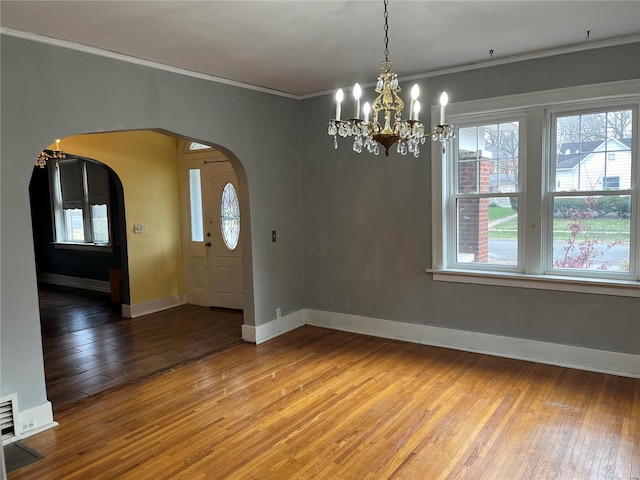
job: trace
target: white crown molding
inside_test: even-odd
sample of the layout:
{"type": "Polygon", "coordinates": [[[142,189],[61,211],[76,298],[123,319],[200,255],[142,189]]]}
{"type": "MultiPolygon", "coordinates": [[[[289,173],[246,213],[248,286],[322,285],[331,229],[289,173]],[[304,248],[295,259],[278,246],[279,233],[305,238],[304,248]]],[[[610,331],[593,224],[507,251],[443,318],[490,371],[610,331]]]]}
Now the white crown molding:
{"type": "MultiPolygon", "coordinates": [[[[460,65],[402,77],[401,83],[432,77],[439,76],[495,66],[571,53],[595,49],[622,45],[640,42],[640,35],[631,35],[629,36],[619,37],[603,40],[583,43],[579,44],[538,51],[492,59],[485,61],[460,65]]],[[[303,95],[297,97],[301,100],[327,95],[331,95],[335,94],[336,89],[332,89],[303,95]]],[[[362,88],[366,88],[374,86],[375,82],[361,83],[362,88]]],[[[344,91],[350,91],[351,87],[343,88],[344,91]]]]}
{"type": "Polygon", "coordinates": [[[71,42],[4,27],[0,27],[0,34],[69,49],[81,52],[104,57],[151,68],[177,74],[251,90],[283,97],[293,99],[299,100],[300,96],[280,91],[214,76],[142,59],[131,56],[71,42]]]}
{"type": "MultiPolygon", "coordinates": [[[[0,34],[47,44],[135,64],[169,72],[265,93],[292,99],[301,100],[332,94],[335,90],[326,90],[303,95],[298,95],[257,86],[188,70],[109,51],[94,47],[87,46],[64,40],[57,39],[5,27],[0,27],[0,34]]],[[[402,82],[455,73],[522,61],[547,57],[563,54],[640,42],[640,35],[631,35],[596,41],[589,41],[579,44],[509,56],[473,63],[456,66],[403,77],[402,82]]],[[[375,82],[360,84],[366,88],[373,86],[375,82]]]]}

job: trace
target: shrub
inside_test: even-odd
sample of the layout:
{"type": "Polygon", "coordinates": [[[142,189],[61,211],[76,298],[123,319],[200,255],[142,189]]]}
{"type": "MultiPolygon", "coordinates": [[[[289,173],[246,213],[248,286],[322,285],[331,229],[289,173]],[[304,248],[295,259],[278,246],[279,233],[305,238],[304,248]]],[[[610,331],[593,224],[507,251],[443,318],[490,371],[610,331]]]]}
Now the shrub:
{"type": "MultiPolygon", "coordinates": [[[[631,204],[631,200],[629,196],[606,196],[594,198],[590,201],[593,212],[600,216],[610,215],[614,214],[621,218],[627,218],[630,216],[631,204]]],[[[572,218],[575,212],[585,211],[586,198],[592,197],[568,197],[564,198],[557,198],[554,203],[554,216],[564,218],[572,218]]]]}

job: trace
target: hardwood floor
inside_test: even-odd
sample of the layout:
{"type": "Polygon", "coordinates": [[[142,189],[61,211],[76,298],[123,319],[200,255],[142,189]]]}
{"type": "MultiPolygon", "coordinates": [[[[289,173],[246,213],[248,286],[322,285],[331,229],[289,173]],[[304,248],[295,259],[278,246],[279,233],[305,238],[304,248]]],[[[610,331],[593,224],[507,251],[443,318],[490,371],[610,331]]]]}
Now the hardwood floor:
{"type": "Polygon", "coordinates": [[[40,302],[47,395],[56,414],[91,396],[132,383],[146,377],[241,342],[242,311],[238,311],[186,305],[135,319],[126,319],[118,314],[119,307],[111,304],[109,295],[64,287],[40,286],[40,302]]]}
{"type": "Polygon", "coordinates": [[[586,372],[388,340],[305,326],[258,346],[242,343],[174,370],[87,401],[56,416],[59,426],[23,441],[46,458],[10,474],[8,479],[307,479],[449,479],[532,480],[634,479],[640,477],[640,380],[586,372]]]}
{"type": "Polygon", "coordinates": [[[99,292],[49,284],[39,283],[38,290],[42,338],[47,339],[73,332],[124,320],[121,314],[121,305],[111,302],[109,293],[99,292]]]}

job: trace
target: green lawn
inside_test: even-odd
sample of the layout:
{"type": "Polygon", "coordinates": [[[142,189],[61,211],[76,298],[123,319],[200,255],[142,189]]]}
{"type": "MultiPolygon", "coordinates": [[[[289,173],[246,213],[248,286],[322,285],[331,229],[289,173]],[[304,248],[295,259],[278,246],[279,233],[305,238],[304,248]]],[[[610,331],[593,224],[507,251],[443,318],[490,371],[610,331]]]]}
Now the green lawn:
{"type": "MultiPolygon", "coordinates": [[[[596,238],[607,242],[620,241],[624,243],[629,243],[630,239],[630,219],[621,219],[617,218],[611,219],[593,219],[589,222],[582,223],[585,225],[590,224],[589,231],[593,233],[589,238],[596,238]]],[[[499,224],[491,228],[489,232],[490,239],[502,239],[515,240],[517,235],[517,219],[513,219],[499,224]]],[[[554,239],[560,241],[568,240],[571,236],[569,225],[574,222],[570,219],[555,219],[554,226],[555,235],[554,239]]],[[[584,239],[584,233],[578,236],[584,239]]]]}
{"type": "Polygon", "coordinates": [[[491,206],[489,208],[489,221],[493,221],[502,218],[512,215],[517,214],[517,211],[509,207],[491,206]]]}

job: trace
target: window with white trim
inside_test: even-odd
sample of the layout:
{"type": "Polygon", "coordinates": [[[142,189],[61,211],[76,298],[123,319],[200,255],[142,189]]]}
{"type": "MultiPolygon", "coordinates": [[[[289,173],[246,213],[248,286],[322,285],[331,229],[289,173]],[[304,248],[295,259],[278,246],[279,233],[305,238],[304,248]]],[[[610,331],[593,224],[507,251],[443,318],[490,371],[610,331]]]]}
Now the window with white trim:
{"type": "Polygon", "coordinates": [[[52,169],[50,178],[54,223],[55,243],[64,243],[98,245],[110,245],[109,187],[107,170],[101,164],[85,159],[69,157],[65,159],[57,160],[52,169]]]}
{"type": "Polygon", "coordinates": [[[458,128],[453,151],[450,174],[452,181],[448,215],[450,219],[449,238],[453,240],[449,261],[450,265],[507,270],[515,270],[519,268],[521,230],[518,213],[522,188],[519,172],[522,164],[520,157],[520,138],[524,115],[520,113],[503,117],[495,116],[484,119],[464,119],[458,128]]]}
{"type": "MultiPolygon", "coordinates": [[[[637,94],[612,96],[594,99],[571,98],[563,103],[557,91],[451,105],[448,122],[456,126],[456,136],[447,146],[441,162],[433,163],[433,265],[431,270],[436,280],[523,286],[537,288],[582,291],[574,285],[596,284],[605,287],[593,292],[640,296],[640,227],[638,199],[639,170],[638,149],[638,111],[640,100],[637,94]],[[627,289],[625,293],[615,293],[615,288],[627,289]]],[[[580,88],[567,96],[576,96],[580,88]]]]}
{"type": "Polygon", "coordinates": [[[549,113],[550,125],[550,150],[547,156],[550,185],[556,185],[555,179],[561,176],[569,180],[560,188],[553,188],[548,191],[547,228],[548,233],[547,250],[547,271],[578,275],[627,277],[636,263],[634,230],[637,219],[637,182],[632,180],[638,164],[637,152],[632,152],[634,125],[637,109],[631,107],[590,107],[577,105],[569,109],[560,107],[549,113]]]}

